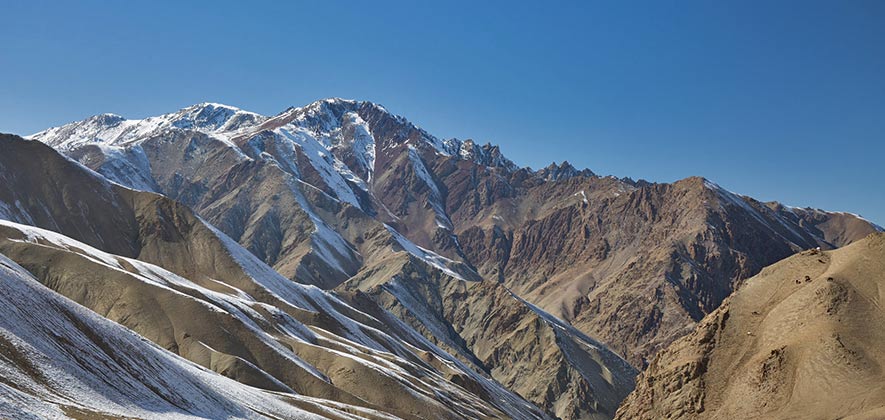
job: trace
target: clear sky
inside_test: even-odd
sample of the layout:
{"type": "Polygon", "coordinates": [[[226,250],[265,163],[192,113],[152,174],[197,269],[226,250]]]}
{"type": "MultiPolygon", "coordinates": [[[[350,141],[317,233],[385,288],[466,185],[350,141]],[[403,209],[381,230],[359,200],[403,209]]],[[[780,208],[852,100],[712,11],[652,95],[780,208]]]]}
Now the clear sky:
{"type": "Polygon", "coordinates": [[[108,111],[134,119],[169,112],[202,101],[222,102],[268,115],[331,96],[377,101],[438,136],[496,142],[516,163],[536,168],[564,159],[598,173],[667,182],[693,175],[704,176],[733,191],[765,200],[858,213],[882,225],[885,219],[885,1],[629,1],[595,2],[391,2],[383,1],[227,2],[3,1],[0,28],[0,131],[25,134],[108,111]]]}

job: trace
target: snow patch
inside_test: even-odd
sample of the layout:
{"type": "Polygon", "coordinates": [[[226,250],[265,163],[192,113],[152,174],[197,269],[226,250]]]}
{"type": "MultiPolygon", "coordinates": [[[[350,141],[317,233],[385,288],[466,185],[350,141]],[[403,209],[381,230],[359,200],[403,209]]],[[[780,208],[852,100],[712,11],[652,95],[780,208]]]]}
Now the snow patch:
{"type": "Polygon", "coordinates": [[[358,208],[362,209],[358,199],[345,179],[353,181],[360,179],[347,168],[345,164],[334,158],[328,150],[313,136],[305,129],[298,127],[288,126],[275,131],[293,144],[299,146],[314,168],[337,198],[358,208]]]}
{"type": "Polygon", "coordinates": [[[589,203],[585,190],[582,190],[577,193],[574,194],[574,196],[579,196],[580,194],[583,203],[585,204],[589,204],[589,203]]]}
{"type": "Polygon", "coordinates": [[[429,203],[436,215],[436,222],[438,227],[448,230],[453,230],[453,225],[446,213],[443,204],[443,197],[437,185],[414,146],[408,145],[409,158],[415,171],[418,176],[427,186],[431,192],[428,198],[429,203]]]}
{"type": "MultiPolygon", "coordinates": [[[[0,371],[7,382],[15,383],[17,389],[27,389],[29,394],[40,396],[39,400],[4,385],[0,389],[1,409],[14,417],[41,416],[58,417],[62,405],[120,417],[165,418],[261,418],[260,412],[272,417],[319,418],[283,401],[280,397],[241,384],[210,371],[156,346],[137,334],[90,311],[53,292],[37,282],[28,272],[4,256],[0,256],[0,335],[31,363],[40,379],[35,380],[33,371],[24,372],[15,364],[0,360],[0,371]],[[100,337],[100,347],[93,337],[100,337]]],[[[287,398],[300,399],[297,395],[287,394],[287,398]]]]}
{"type": "Polygon", "coordinates": [[[367,175],[366,183],[371,183],[374,172],[376,157],[376,145],[374,137],[371,132],[368,124],[355,112],[350,112],[345,114],[346,122],[352,126],[354,131],[352,148],[354,155],[359,163],[366,169],[367,175]]]}
{"type": "Polygon", "coordinates": [[[403,249],[410,254],[420,259],[450,276],[460,280],[465,280],[461,275],[451,269],[448,265],[455,264],[453,261],[421,247],[413,243],[387,224],[383,225],[396,240],[403,249]]]}

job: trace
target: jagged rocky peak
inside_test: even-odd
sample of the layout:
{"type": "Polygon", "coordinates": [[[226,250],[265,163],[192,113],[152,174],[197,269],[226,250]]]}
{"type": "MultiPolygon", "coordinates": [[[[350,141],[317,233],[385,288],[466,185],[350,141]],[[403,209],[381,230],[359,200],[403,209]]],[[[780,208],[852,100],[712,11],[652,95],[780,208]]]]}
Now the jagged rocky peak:
{"type": "Polygon", "coordinates": [[[354,100],[350,100],[338,98],[329,98],[314,102],[302,107],[297,107],[293,106],[288,108],[276,117],[283,120],[287,123],[292,123],[307,128],[311,128],[319,131],[328,132],[340,127],[341,123],[344,119],[346,113],[355,112],[360,108],[360,102],[354,100]]]}
{"type": "Polygon", "coordinates": [[[402,117],[391,113],[381,105],[372,102],[338,98],[329,98],[316,101],[301,107],[292,106],[273,118],[286,123],[291,123],[300,127],[309,128],[319,132],[331,132],[340,127],[351,116],[355,114],[366,120],[385,117],[409,129],[418,129],[402,117]]]}
{"type": "Polygon", "coordinates": [[[98,126],[109,127],[116,125],[125,120],[125,118],[119,115],[111,113],[104,113],[102,114],[96,115],[89,118],[86,121],[84,121],[98,126]]]}
{"type": "Polygon", "coordinates": [[[472,139],[461,140],[454,138],[443,142],[446,148],[447,153],[465,160],[472,161],[478,164],[490,167],[497,167],[506,169],[512,171],[519,169],[517,165],[505,157],[500,150],[499,146],[488,143],[484,145],[479,145],[472,139]]]}
{"type": "Polygon", "coordinates": [[[376,146],[385,150],[408,144],[418,148],[428,147],[435,153],[471,161],[483,166],[503,168],[509,171],[514,171],[520,168],[503,154],[499,147],[490,143],[482,145],[471,139],[464,140],[456,139],[441,140],[399,115],[393,114],[383,106],[374,102],[335,98],[318,100],[304,107],[291,107],[273,118],[276,127],[291,124],[308,130],[316,135],[327,139],[330,146],[337,147],[344,143],[354,142],[359,146],[366,142],[359,139],[360,135],[371,138],[376,146]]]}
{"type": "Polygon", "coordinates": [[[373,138],[377,145],[385,149],[408,143],[418,146],[430,145],[438,152],[448,154],[443,142],[407,120],[403,117],[392,113],[383,106],[374,102],[335,98],[329,98],[314,102],[302,107],[291,107],[271,119],[270,128],[282,127],[288,124],[306,130],[313,135],[328,142],[327,145],[332,146],[352,140],[349,136],[352,127],[363,127],[356,132],[364,132],[373,138]]]}
{"type": "Polygon", "coordinates": [[[537,172],[539,176],[549,181],[555,181],[567,179],[579,176],[584,177],[596,176],[591,170],[587,169],[579,170],[572,165],[568,161],[564,161],[558,165],[554,162],[537,172]]]}

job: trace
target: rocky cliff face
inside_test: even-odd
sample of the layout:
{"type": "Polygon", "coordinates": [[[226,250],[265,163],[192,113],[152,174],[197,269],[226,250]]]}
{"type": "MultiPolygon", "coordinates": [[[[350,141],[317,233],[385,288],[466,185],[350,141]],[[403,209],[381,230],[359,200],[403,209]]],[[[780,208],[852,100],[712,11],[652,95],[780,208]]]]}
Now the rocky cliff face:
{"type": "Polygon", "coordinates": [[[851,215],[787,208],[774,203],[765,204],[729,192],[703,178],[691,178],[671,184],[657,184],[575,174],[555,182],[545,181],[525,169],[505,174],[494,168],[480,168],[466,162],[443,158],[434,166],[448,192],[448,211],[456,227],[455,232],[465,256],[483,277],[498,280],[522,297],[605,342],[637,366],[716,307],[744,280],[765,266],[804,248],[841,246],[877,230],[875,226],[851,215]]]}
{"type": "Polygon", "coordinates": [[[599,343],[560,320],[524,301],[497,282],[468,282],[454,279],[410,256],[402,255],[390,259],[339,287],[343,291],[357,291],[373,300],[448,351],[558,418],[593,419],[611,418],[620,401],[630,392],[636,371],[625,361],[599,343]]]}
{"type": "Polygon", "coordinates": [[[639,376],[636,390],[625,400],[616,419],[836,418],[879,418],[885,413],[885,393],[882,389],[883,335],[878,327],[884,319],[879,303],[885,278],[885,235],[879,233],[835,251],[806,251],[764,269],[700,322],[695,330],[659,353],[646,371],[639,376]]]}
{"type": "MultiPolygon", "coordinates": [[[[466,226],[458,236],[469,261],[484,261],[479,274],[499,279],[517,294],[605,342],[640,367],[645,359],[719,305],[739,283],[765,266],[804,248],[840,246],[876,230],[867,222],[859,232],[847,230],[833,222],[807,223],[805,210],[778,213],[762,203],[730,193],[702,178],[691,178],[672,184],[632,184],[609,178],[575,178],[568,181],[528,188],[523,194],[502,199],[479,211],[454,212],[454,220],[468,219],[457,224],[466,226]]],[[[828,214],[825,219],[833,221],[844,215],[828,214]]]]}

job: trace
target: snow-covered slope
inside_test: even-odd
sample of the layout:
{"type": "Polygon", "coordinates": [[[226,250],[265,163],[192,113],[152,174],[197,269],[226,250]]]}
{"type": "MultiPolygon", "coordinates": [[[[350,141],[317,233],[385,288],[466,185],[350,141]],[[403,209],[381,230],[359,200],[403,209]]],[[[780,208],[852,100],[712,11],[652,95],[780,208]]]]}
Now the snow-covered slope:
{"type": "Polygon", "coordinates": [[[149,136],[173,129],[188,129],[214,134],[223,139],[241,130],[261,123],[266,117],[227,105],[212,103],[201,103],[183,109],[177,112],[143,119],[129,120],[114,114],[100,114],[79,122],[75,122],[62,126],[48,129],[32,135],[30,138],[42,141],[60,150],[72,150],[85,144],[97,144],[120,147],[135,144],[149,136]]]}
{"type": "MultiPolygon", "coordinates": [[[[293,404],[312,406],[321,404],[292,394],[284,396],[262,391],[220,376],[168,352],[129,330],[101,317],[42,286],[25,269],[0,254],[0,379],[0,418],[52,418],[102,416],[149,418],[324,418],[298,408],[293,404]]],[[[324,411],[343,417],[356,417],[330,407],[323,407],[324,411]]]]}
{"type": "MultiPolygon", "coordinates": [[[[43,142],[61,151],[73,151],[88,145],[100,146],[108,154],[134,148],[147,139],[177,130],[191,130],[205,133],[237,150],[247,139],[269,130],[293,147],[300,148],[310,160],[310,164],[321,174],[326,185],[332,189],[334,197],[359,207],[352,188],[366,189],[374,170],[379,149],[388,149],[400,143],[419,143],[430,146],[439,154],[456,156],[482,165],[517,170],[517,166],[501,154],[497,146],[475,144],[473,140],[440,140],[409,122],[403,117],[391,114],[382,106],[369,102],[332,98],[318,101],[300,108],[290,108],[272,118],[227,105],[212,103],[201,103],[184,108],[176,112],[148,118],[130,120],[114,114],[104,114],[32,134],[26,138],[43,142]],[[375,134],[360,113],[388,119],[392,133],[375,134]]],[[[289,159],[283,165],[297,173],[297,164],[289,159]]]]}
{"type": "MultiPolygon", "coordinates": [[[[430,417],[456,418],[451,409],[456,405],[461,414],[500,416],[479,397],[448,381],[441,372],[413,362],[417,357],[415,348],[375,328],[355,320],[341,311],[346,310],[378,325],[385,325],[370,315],[359,312],[329,293],[310,286],[299,285],[281,277],[230,240],[226,240],[232,256],[258,283],[283,302],[331,318],[320,325],[305,325],[280,308],[257,300],[241,290],[228,294],[207,289],[155,265],[106,253],[54,232],[0,220],[0,248],[34,270],[40,270],[58,291],[97,311],[158,341],[194,362],[251,384],[281,392],[292,398],[301,395],[315,399],[315,406],[346,408],[350,412],[376,413],[379,408],[392,413],[426,412],[430,417]],[[176,333],[174,338],[167,338],[161,325],[152,324],[154,319],[165,319],[176,333]],[[335,395],[351,404],[322,401],[328,395],[335,395]],[[387,391],[380,394],[367,384],[375,384],[403,394],[387,391]],[[57,261],[54,266],[40,268],[48,260],[57,261]],[[341,375],[344,367],[359,375],[341,375]],[[345,394],[328,392],[336,387],[345,394]],[[383,403],[395,396],[395,404],[383,403]]],[[[395,328],[406,333],[406,338],[421,346],[489,394],[496,396],[491,406],[499,406],[511,418],[540,418],[539,414],[523,400],[492,381],[472,371],[441,350],[420,339],[403,324],[397,323],[395,328]]],[[[150,417],[139,410],[101,406],[102,411],[150,417]]],[[[200,416],[214,417],[221,413],[237,413],[230,407],[220,406],[214,412],[202,410],[200,416]]],[[[173,376],[164,376],[169,382],[170,392],[179,392],[173,376]]],[[[89,348],[77,343],[75,347],[90,354],[89,348]]],[[[268,403],[257,399],[254,403],[258,408],[268,403]]],[[[136,351],[122,347],[121,352],[136,351]]]]}
{"type": "MultiPolygon", "coordinates": [[[[417,144],[437,154],[465,159],[481,164],[516,169],[515,165],[500,154],[496,147],[475,145],[472,141],[440,140],[376,104],[342,99],[327,99],[299,108],[291,108],[273,117],[267,117],[226,105],[207,103],[198,104],[173,113],[137,120],[127,120],[117,115],[105,114],[40,132],[27,137],[49,145],[94,169],[113,181],[131,188],[176,196],[169,189],[180,187],[182,181],[196,183],[200,189],[207,189],[205,174],[199,175],[202,179],[189,179],[185,171],[174,173],[177,178],[169,180],[170,174],[162,173],[157,159],[167,159],[152,152],[158,143],[181,142],[180,150],[185,160],[201,159],[208,147],[231,151],[230,165],[245,165],[251,162],[274,165],[289,174],[297,186],[291,188],[300,209],[306,213],[313,224],[310,247],[314,256],[330,270],[343,279],[354,274],[353,267],[360,264],[360,255],[315,211],[316,204],[307,200],[299,189],[307,188],[321,191],[329,198],[372,215],[385,206],[371,192],[379,157],[393,152],[408,144],[412,151],[417,144]],[[189,132],[196,132],[206,136],[205,140],[184,139],[189,132]]],[[[445,212],[444,197],[437,188],[427,200],[434,209],[438,226],[451,230],[452,225],[445,212]]],[[[415,170],[427,180],[429,176],[416,152],[411,151],[415,170]]],[[[427,187],[435,188],[431,180],[427,187]]]]}
{"type": "Polygon", "coordinates": [[[82,121],[48,129],[29,137],[44,142],[61,151],[72,152],[88,147],[98,148],[106,161],[103,174],[113,181],[140,190],[156,192],[158,188],[150,175],[150,167],[139,144],[147,138],[161,136],[180,130],[192,130],[205,133],[215,140],[224,144],[237,152],[245,158],[230,138],[238,132],[262,122],[266,117],[226,105],[211,103],[201,103],[183,109],[177,112],[142,119],[130,120],[114,114],[103,114],[94,116],[82,121]]]}

